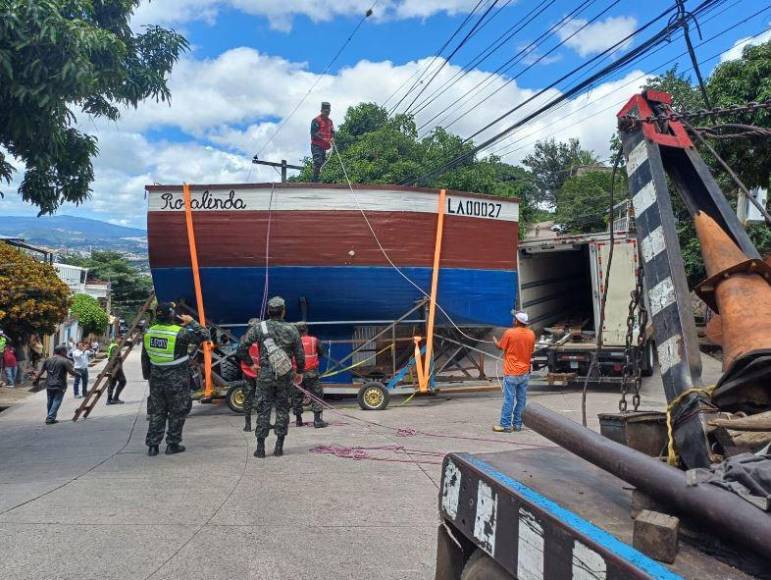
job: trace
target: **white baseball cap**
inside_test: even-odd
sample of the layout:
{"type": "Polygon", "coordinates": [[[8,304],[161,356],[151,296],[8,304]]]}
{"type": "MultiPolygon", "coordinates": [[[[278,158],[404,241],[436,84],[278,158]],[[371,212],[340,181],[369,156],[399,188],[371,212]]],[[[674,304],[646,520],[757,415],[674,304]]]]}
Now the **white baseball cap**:
{"type": "Polygon", "coordinates": [[[523,311],[519,311],[513,310],[511,312],[514,316],[516,320],[525,325],[529,325],[529,317],[527,313],[523,311]]]}

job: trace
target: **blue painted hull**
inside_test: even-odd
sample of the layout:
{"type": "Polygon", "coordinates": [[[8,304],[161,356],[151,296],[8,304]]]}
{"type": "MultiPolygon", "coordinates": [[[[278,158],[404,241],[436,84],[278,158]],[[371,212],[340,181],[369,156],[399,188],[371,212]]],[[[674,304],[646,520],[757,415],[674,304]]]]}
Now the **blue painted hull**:
{"type": "MultiPolygon", "coordinates": [[[[318,267],[276,266],[269,269],[268,296],[281,295],[287,300],[287,320],[300,320],[300,297],[308,299],[308,321],[342,321],[392,320],[402,316],[422,295],[391,267],[364,267],[344,266],[318,267]]],[[[494,270],[443,268],[440,273],[438,301],[458,325],[507,326],[511,320],[510,312],[516,301],[517,273],[512,270],[494,270]]],[[[200,272],[207,316],[220,323],[238,324],[258,315],[262,301],[265,278],[265,268],[245,267],[203,267],[200,272]]],[[[170,268],[154,268],[152,272],[156,291],[160,300],[175,300],[183,298],[190,304],[195,304],[191,268],[170,268]]],[[[427,292],[430,287],[431,269],[420,267],[401,268],[406,275],[427,292]]],[[[446,320],[438,314],[437,324],[447,324],[446,320]]]]}

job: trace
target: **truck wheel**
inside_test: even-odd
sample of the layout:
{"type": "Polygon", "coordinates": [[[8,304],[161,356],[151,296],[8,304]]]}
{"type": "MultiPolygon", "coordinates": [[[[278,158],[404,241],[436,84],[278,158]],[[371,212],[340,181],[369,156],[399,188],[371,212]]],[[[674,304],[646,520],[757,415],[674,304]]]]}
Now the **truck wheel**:
{"type": "Polygon", "coordinates": [[[472,555],[464,567],[460,580],[516,580],[506,570],[490,557],[478,548],[472,555]]]}
{"type": "Polygon", "coordinates": [[[655,349],[653,341],[651,340],[646,343],[642,354],[641,367],[641,375],[645,377],[649,377],[653,375],[655,364],[655,349]]]}
{"type": "Polygon", "coordinates": [[[241,414],[245,413],[245,406],[247,394],[247,385],[245,381],[237,381],[229,389],[226,395],[226,404],[233,412],[241,414]]]}
{"type": "Polygon", "coordinates": [[[358,403],[362,410],[382,410],[386,408],[390,400],[390,394],[387,388],[381,383],[373,381],[364,384],[360,389],[358,393],[358,403]]]}

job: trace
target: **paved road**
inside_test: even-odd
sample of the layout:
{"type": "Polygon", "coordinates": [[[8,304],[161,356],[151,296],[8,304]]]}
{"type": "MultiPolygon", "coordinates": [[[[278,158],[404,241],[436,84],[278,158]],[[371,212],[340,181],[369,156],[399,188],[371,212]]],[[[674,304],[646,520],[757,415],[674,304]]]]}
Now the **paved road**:
{"type": "MultiPolygon", "coordinates": [[[[491,451],[550,444],[532,432],[497,436],[489,430],[498,417],[499,394],[447,395],[418,399],[401,408],[397,398],[385,413],[365,413],[352,408],[352,400],[339,403],[340,411],[395,427],[414,427],[450,437],[484,438],[488,441],[434,437],[399,437],[391,430],[362,424],[355,419],[327,414],[332,426],[324,430],[291,427],[284,458],[253,459],[254,437],[241,431],[242,421],[223,405],[195,405],[185,428],[186,454],[148,458],[144,444],[146,384],[141,379],[136,353],[125,364],[130,383],[124,393],[127,405],[107,407],[101,403],[87,421],[69,422],[76,402],[67,396],[57,426],[44,426],[44,391],[0,414],[0,578],[7,579],[140,579],[318,578],[432,579],[437,519],[436,492],[441,454],[450,451],[491,451]],[[365,446],[376,459],[353,460],[310,452],[317,445],[365,446]],[[389,448],[398,445],[411,449],[410,457],[389,448]]],[[[580,421],[580,397],[576,391],[544,390],[532,392],[530,397],[580,421]]],[[[591,415],[616,409],[617,393],[609,390],[589,395],[591,415]]],[[[655,380],[647,383],[642,405],[661,409],[664,399],[655,380]]]]}

